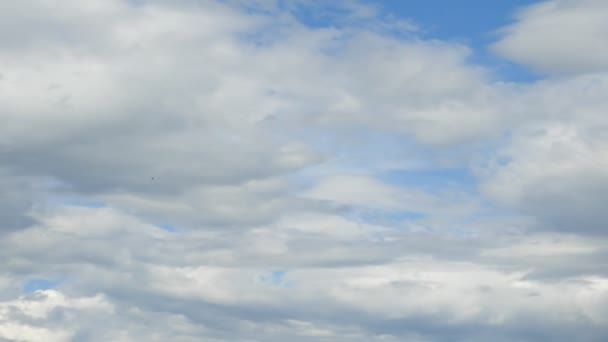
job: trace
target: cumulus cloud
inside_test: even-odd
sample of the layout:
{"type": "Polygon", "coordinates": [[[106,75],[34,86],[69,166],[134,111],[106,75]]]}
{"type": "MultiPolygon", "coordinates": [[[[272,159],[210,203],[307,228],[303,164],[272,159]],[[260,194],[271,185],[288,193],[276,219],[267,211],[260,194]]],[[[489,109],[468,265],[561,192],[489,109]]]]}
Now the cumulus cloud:
{"type": "Polygon", "coordinates": [[[517,62],[527,65],[539,72],[554,75],[563,75],[601,71],[605,71],[608,67],[608,48],[604,38],[608,32],[608,25],[605,19],[608,14],[608,5],[605,1],[597,0],[552,0],[542,2],[523,9],[517,15],[513,24],[501,30],[502,38],[492,47],[498,53],[517,62]]]}
{"type": "Polygon", "coordinates": [[[605,200],[607,186],[606,169],[606,137],[605,132],[608,122],[603,114],[606,105],[605,96],[607,92],[605,74],[601,74],[556,81],[548,81],[523,89],[520,97],[522,105],[521,110],[531,118],[526,124],[521,124],[513,130],[508,143],[496,153],[483,172],[487,178],[481,188],[499,201],[515,207],[520,211],[531,214],[540,219],[545,228],[583,233],[606,234],[605,219],[601,205],[605,200]]]}
{"type": "Polygon", "coordinates": [[[606,78],[599,59],[578,58],[592,45],[605,17],[600,2],[547,2],[524,9],[493,48],[505,56],[560,77],[520,85],[493,79],[491,69],[473,64],[474,48],[461,43],[421,39],[410,19],[396,19],[365,2],[279,1],[62,1],[32,0],[0,4],[0,259],[0,341],[384,341],[598,341],[608,336],[608,287],[606,230],[602,204],[607,201],[606,78]],[[585,38],[554,47],[543,34],[563,22],[575,24],[580,16],[591,20],[577,32],[590,32],[585,38]]]}
{"type": "MultiPolygon", "coordinates": [[[[18,333],[22,339],[35,341],[38,335],[63,341],[71,338],[94,341],[112,337],[127,340],[146,338],[157,340],[173,335],[184,340],[205,338],[223,340],[240,340],[240,336],[264,340],[279,340],[288,336],[303,340],[322,337],[331,340],[398,340],[407,336],[443,341],[442,333],[481,340],[494,334],[507,340],[530,339],[537,335],[556,340],[580,336],[576,330],[554,332],[544,327],[566,324],[573,329],[586,328],[589,341],[605,333],[606,277],[588,275],[588,270],[556,277],[534,276],[535,269],[549,270],[548,260],[561,256],[582,260],[594,253],[605,252],[605,246],[557,235],[532,237],[523,241],[501,238],[484,241],[403,234],[394,229],[362,225],[330,216],[295,217],[275,225],[243,233],[231,231],[214,232],[194,231],[177,234],[140,222],[136,218],[108,208],[70,208],[41,217],[37,226],[13,234],[3,242],[2,251],[7,271],[15,277],[21,274],[36,274],[59,282],[58,289],[40,291],[0,304],[12,310],[2,336],[11,339],[18,333]],[[521,326],[532,318],[536,327],[521,326]],[[148,324],[156,325],[153,329],[143,329],[148,324]],[[384,234],[380,240],[372,232],[384,234]],[[41,259],[47,266],[40,270],[41,259]],[[482,329],[477,333],[466,329],[482,329]]],[[[552,267],[563,271],[564,265],[556,262],[552,267]]]]}

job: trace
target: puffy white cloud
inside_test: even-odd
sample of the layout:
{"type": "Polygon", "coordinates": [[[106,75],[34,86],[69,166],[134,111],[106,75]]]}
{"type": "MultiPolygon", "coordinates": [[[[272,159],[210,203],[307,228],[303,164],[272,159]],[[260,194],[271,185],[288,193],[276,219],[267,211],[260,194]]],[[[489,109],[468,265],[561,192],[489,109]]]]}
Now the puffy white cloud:
{"type": "Polygon", "coordinates": [[[0,326],[0,337],[12,341],[55,341],[59,342],[71,340],[76,334],[85,317],[91,320],[91,317],[107,316],[113,314],[113,306],[101,295],[82,298],[68,298],[59,292],[48,289],[48,291],[40,291],[28,296],[22,296],[12,301],[0,302],[0,319],[4,322],[0,326]]]}
{"type": "MultiPolygon", "coordinates": [[[[483,71],[464,62],[470,52],[465,46],[438,42],[402,41],[365,27],[308,29],[290,16],[245,15],[240,8],[211,3],[183,3],[145,2],[136,4],[118,1],[66,4],[39,26],[21,26],[23,22],[41,15],[52,2],[30,1],[20,5],[5,5],[4,15],[16,19],[14,30],[21,33],[17,42],[0,47],[0,61],[11,67],[2,71],[0,103],[2,124],[2,163],[11,174],[49,177],[74,194],[103,195],[106,199],[127,198],[143,212],[150,200],[133,200],[153,194],[166,204],[176,195],[195,211],[201,206],[185,199],[197,200],[197,195],[182,195],[197,187],[236,186],[241,183],[279,176],[323,160],[301,138],[293,140],[291,131],[326,126],[356,125],[413,134],[421,141],[435,143],[459,141],[490,131],[499,121],[490,113],[470,109],[471,90],[483,85],[483,71]],[[470,124],[454,129],[453,122],[465,119],[470,124]]],[[[222,221],[213,217],[187,220],[191,222],[222,221]]],[[[482,91],[479,102],[488,102],[482,91]]],[[[210,208],[211,216],[223,215],[210,208]]]]}
{"type": "Polygon", "coordinates": [[[608,47],[605,42],[605,37],[608,32],[608,24],[606,20],[608,13],[608,4],[601,0],[551,0],[541,2],[521,10],[515,18],[515,22],[501,30],[502,37],[493,47],[498,53],[517,62],[527,65],[539,72],[555,75],[562,75],[601,71],[606,71],[608,67],[608,47]]]}
{"type": "Polygon", "coordinates": [[[540,219],[546,228],[585,233],[606,234],[605,219],[601,203],[606,201],[608,181],[606,175],[608,164],[606,152],[608,142],[605,133],[608,122],[604,114],[607,103],[605,99],[608,92],[605,75],[601,74],[563,80],[547,81],[522,89],[520,110],[529,117],[528,122],[515,127],[508,142],[496,154],[489,165],[483,172],[486,177],[482,189],[501,202],[540,219]]]}

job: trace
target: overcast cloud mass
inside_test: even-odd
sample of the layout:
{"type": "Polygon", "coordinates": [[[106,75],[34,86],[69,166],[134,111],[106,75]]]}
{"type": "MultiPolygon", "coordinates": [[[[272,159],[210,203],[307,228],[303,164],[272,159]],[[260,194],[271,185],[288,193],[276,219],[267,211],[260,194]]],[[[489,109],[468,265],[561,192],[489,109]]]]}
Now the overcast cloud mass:
{"type": "Polygon", "coordinates": [[[608,2],[601,0],[550,0],[515,7],[487,35],[493,40],[481,45],[463,37],[441,37],[406,13],[392,13],[381,1],[251,0],[22,0],[0,2],[0,341],[51,342],[76,341],[376,341],[465,342],[608,341],[608,61],[608,2]],[[533,77],[514,81],[499,66],[510,62],[533,77]]]}

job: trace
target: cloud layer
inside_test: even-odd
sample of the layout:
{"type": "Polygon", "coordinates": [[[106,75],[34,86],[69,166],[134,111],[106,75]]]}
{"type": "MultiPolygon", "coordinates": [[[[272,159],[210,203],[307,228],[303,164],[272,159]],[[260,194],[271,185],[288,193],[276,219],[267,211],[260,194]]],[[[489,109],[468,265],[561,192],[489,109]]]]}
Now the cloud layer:
{"type": "Polygon", "coordinates": [[[549,1],[523,8],[492,47],[500,54],[550,76],[531,83],[509,83],[494,78],[491,67],[473,64],[474,48],[460,43],[421,38],[412,21],[395,19],[368,3],[338,2],[331,6],[315,1],[63,1],[31,0],[0,4],[0,58],[0,258],[0,341],[601,341],[608,336],[607,228],[602,205],[608,200],[607,76],[602,63],[600,34],[608,16],[599,1],[549,1]],[[318,15],[319,25],[305,20],[303,13],[318,15]]]}

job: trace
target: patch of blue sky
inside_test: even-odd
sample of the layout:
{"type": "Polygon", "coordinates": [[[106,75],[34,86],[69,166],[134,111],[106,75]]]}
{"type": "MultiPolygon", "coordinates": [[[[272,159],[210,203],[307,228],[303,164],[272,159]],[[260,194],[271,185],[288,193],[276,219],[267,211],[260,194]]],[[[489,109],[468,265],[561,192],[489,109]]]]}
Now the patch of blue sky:
{"type": "Polygon", "coordinates": [[[107,204],[103,202],[98,200],[80,197],[75,196],[61,195],[57,195],[55,196],[50,196],[47,198],[48,204],[55,206],[79,207],[90,208],[102,208],[107,207],[107,204]]]}
{"type": "MultiPolygon", "coordinates": [[[[472,192],[475,188],[474,180],[466,169],[442,169],[438,171],[433,169],[432,151],[418,145],[409,138],[390,134],[383,134],[379,132],[362,134],[361,138],[357,139],[355,134],[352,138],[320,139],[312,139],[315,150],[332,157],[319,164],[305,168],[289,176],[290,185],[295,193],[305,193],[326,177],[339,176],[358,176],[374,178],[387,184],[433,191],[438,191],[448,186],[454,188],[472,192]]],[[[386,217],[408,216],[412,214],[404,213],[384,213],[386,217]]]]}
{"type": "Polygon", "coordinates": [[[360,216],[362,222],[377,225],[392,227],[400,227],[405,224],[408,224],[414,221],[419,221],[429,216],[424,213],[417,212],[403,211],[385,211],[370,215],[364,215],[360,216]]]}
{"type": "Polygon", "coordinates": [[[491,77],[495,80],[504,82],[527,83],[531,83],[542,79],[541,75],[526,67],[512,62],[497,55],[487,49],[482,47],[478,47],[474,54],[470,57],[470,62],[479,65],[486,67],[491,71],[491,77]]]}
{"type": "MultiPolygon", "coordinates": [[[[280,9],[284,11],[288,11],[297,18],[299,22],[310,27],[318,28],[331,27],[338,27],[345,22],[346,19],[353,17],[353,8],[346,3],[339,1],[329,1],[305,2],[299,3],[288,0],[279,0],[278,3],[280,9]]],[[[350,3],[354,4],[355,2],[350,3]]]]}
{"type": "Polygon", "coordinates": [[[284,133],[276,133],[275,137],[280,143],[299,139],[307,142],[310,147],[322,155],[328,155],[332,157],[318,166],[323,168],[329,165],[333,167],[341,166],[346,167],[352,171],[369,173],[371,170],[419,167],[428,163],[430,154],[433,160],[433,151],[429,148],[416,143],[413,138],[403,134],[386,132],[382,130],[372,130],[364,126],[355,126],[343,127],[334,127],[330,130],[304,128],[296,132],[290,131],[289,136],[284,133]]]}
{"type": "Polygon", "coordinates": [[[398,227],[404,224],[422,220],[428,217],[427,213],[403,210],[387,210],[368,208],[356,207],[352,207],[347,211],[341,215],[348,220],[360,223],[393,227],[398,227]]]}
{"type": "Polygon", "coordinates": [[[171,233],[178,233],[181,229],[174,225],[167,223],[161,223],[163,224],[158,224],[157,226],[164,231],[171,233]]]}
{"type": "Polygon", "coordinates": [[[285,280],[286,276],[289,272],[286,270],[274,270],[260,276],[259,281],[264,284],[277,287],[289,287],[292,285],[285,280]]]}
{"type": "Polygon", "coordinates": [[[422,34],[435,39],[470,42],[474,45],[486,44],[496,38],[496,30],[513,22],[514,14],[523,7],[539,2],[539,0],[508,0],[498,1],[476,0],[461,0],[457,1],[443,0],[365,0],[364,2],[371,5],[380,7],[383,11],[399,17],[412,19],[422,30],[422,34]]]}
{"type": "Polygon", "coordinates": [[[33,293],[37,291],[41,291],[55,289],[59,285],[59,281],[57,280],[41,278],[36,278],[28,280],[24,283],[22,288],[24,292],[28,294],[33,293]]]}
{"type": "Polygon", "coordinates": [[[62,200],[61,204],[67,206],[83,207],[90,208],[102,208],[107,206],[106,204],[100,201],[78,198],[79,199],[73,198],[69,199],[62,200]]]}
{"type": "MultiPolygon", "coordinates": [[[[453,1],[445,0],[363,0],[363,3],[375,9],[380,20],[393,21],[412,22],[418,30],[389,30],[389,34],[408,39],[414,36],[423,39],[436,39],[464,44],[474,50],[469,62],[488,68],[496,79],[503,81],[522,82],[532,82],[541,78],[531,70],[500,57],[488,49],[489,45],[500,37],[499,30],[514,21],[515,13],[523,7],[539,2],[538,0],[506,0],[502,1],[470,0],[453,1]]],[[[306,5],[290,8],[293,15],[302,23],[312,28],[341,27],[347,24],[349,27],[366,26],[366,16],[353,14],[353,8],[345,6],[339,2],[315,2],[315,5],[306,5]]]]}
{"type": "Polygon", "coordinates": [[[478,184],[475,176],[471,173],[469,169],[460,167],[458,168],[445,168],[390,170],[385,171],[379,174],[378,178],[387,183],[399,186],[418,189],[431,192],[438,192],[455,189],[462,190],[469,192],[475,192],[478,184]]]}
{"type": "Polygon", "coordinates": [[[473,49],[474,53],[469,62],[488,67],[497,79],[516,82],[532,82],[541,78],[531,70],[500,57],[488,49],[489,45],[500,37],[499,30],[513,22],[516,12],[522,8],[538,2],[538,0],[506,0],[502,1],[468,0],[455,1],[439,0],[367,0],[367,2],[381,6],[384,10],[395,15],[412,18],[416,24],[422,28],[421,35],[426,38],[438,39],[463,43],[473,49]]]}

